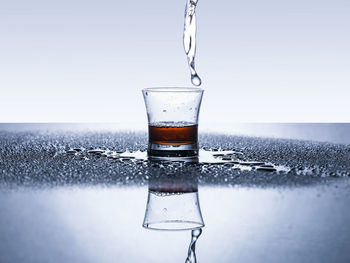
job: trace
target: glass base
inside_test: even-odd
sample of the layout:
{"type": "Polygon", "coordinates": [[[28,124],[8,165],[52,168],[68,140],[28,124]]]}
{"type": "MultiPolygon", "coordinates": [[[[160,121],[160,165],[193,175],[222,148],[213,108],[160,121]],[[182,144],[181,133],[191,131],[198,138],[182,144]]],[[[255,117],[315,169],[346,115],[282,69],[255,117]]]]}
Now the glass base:
{"type": "Polygon", "coordinates": [[[155,159],[174,158],[198,158],[198,145],[197,143],[193,144],[179,145],[166,145],[153,143],[149,143],[148,148],[148,155],[151,159],[155,159]]]}
{"type": "Polygon", "coordinates": [[[145,228],[155,230],[162,230],[175,231],[188,230],[192,230],[199,229],[204,227],[204,223],[200,222],[187,221],[177,220],[166,220],[168,221],[154,222],[144,223],[143,226],[145,228]]]}

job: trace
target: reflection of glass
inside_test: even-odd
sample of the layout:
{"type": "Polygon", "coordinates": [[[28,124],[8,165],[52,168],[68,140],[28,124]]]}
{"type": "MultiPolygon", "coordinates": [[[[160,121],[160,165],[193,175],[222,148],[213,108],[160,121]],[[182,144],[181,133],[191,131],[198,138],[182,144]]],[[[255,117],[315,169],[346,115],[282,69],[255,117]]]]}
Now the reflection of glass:
{"type": "Polygon", "coordinates": [[[190,230],[202,228],[204,224],[201,213],[198,195],[198,186],[197,177],[191,176],[187,176],[180,174],[167,174],[157,173],[151,175],[149,182],[148,198],[145,216],[143,224],[145,228],[161,230],[190,230]]]}
{"type": "Polygon", "coordinates": [[[146,106],[149,126],[149,138],[148,153],[149,157],[155,159],[171,157],[189,157],[198,156],[198,119],[203,90],[196,88],[148,88],[143,90],[143,94],[146,106]]]}

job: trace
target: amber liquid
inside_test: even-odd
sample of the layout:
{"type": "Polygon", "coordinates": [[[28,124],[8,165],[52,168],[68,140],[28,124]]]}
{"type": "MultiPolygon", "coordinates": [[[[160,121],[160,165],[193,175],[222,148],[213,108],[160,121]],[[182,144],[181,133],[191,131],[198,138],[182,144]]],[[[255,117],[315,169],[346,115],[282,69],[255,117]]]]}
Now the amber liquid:
{"type": "Polygon", "coordinates": [[[163,145],[177,145],[196,144],[198,139],[198,125],[180,126],[155,126],[149,125],[149,139],[150,143],[153,143],[163,145]]]}

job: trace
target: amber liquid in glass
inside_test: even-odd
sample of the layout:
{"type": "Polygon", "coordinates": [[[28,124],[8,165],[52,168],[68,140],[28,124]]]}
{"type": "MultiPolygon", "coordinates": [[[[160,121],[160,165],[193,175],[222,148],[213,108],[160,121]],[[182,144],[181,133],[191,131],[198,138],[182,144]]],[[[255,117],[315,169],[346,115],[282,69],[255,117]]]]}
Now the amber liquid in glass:
{"type": "Polygon", "coordinates": [[[198,125],[196,124],[184,122],[160,122],[162,123],[149,124],[149,140],[148,155],[155,157],[155,156],[162,157],[189,157],[198,156],[198,125]]]}
{"type": "Polygon", "coordinates": [[[198,125],[180,126],[168,126],[156,125],[158,126],[149,125],[149,139],[150,143],[160,144],[161,145],[176,145],[197,144],[198,134],[198,125]]]}

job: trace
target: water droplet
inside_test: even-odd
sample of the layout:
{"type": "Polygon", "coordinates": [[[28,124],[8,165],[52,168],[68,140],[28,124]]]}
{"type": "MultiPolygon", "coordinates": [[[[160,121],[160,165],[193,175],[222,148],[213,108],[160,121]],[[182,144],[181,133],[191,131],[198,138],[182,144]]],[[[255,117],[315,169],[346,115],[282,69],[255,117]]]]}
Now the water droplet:
{"type": "Polygon", "coordinates": [[[104,151],[102,149],[96,148],[98,149],[93,149],[88,151],[88,153],[93,153],[94,154],[101,153],[104,151]]]}
{"type": "Polygon", "coordinates": [[[78,148],[76,148],[72,149],[78,152],[84,151],[84,148],[82,147],[78,148]]]}
{"type": "Polygon", "coordinates": [[[196,86],[200,86],[201,85],[201,81],[200,77],[196,74],[195,74],[191,76],[191,80],[192,84],[196,86]]]}
{"type": "Polygon", "coordinates": [[[269,167],[259,167],[255,169],[259,171],[270,172],[276,172],[277,170],[273,168],[269,167]]]}
{"type": "Polygon", "coordinates": [[[71,149],[67,151],[67,154],[73,154],[73,155],[77,153],[77,151],[73,149],[71,149]]]}

